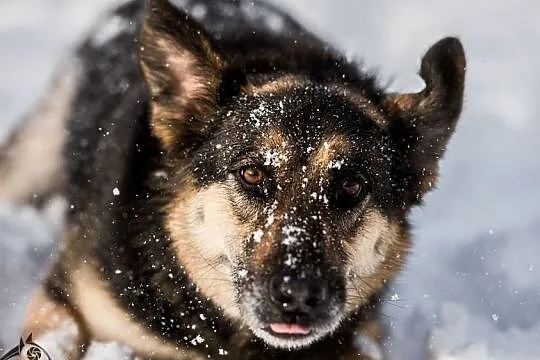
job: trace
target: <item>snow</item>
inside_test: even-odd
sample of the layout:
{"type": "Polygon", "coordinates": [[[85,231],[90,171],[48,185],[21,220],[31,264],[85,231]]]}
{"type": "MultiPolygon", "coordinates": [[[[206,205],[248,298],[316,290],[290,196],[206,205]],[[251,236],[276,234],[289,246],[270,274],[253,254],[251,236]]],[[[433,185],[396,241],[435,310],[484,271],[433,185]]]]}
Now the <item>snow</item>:
{"type": "Polygon", "coordinates": [[[129,27],[130,23],[124,18],[120,16],[114,16],[103,24],[99,25],[96,33],[94,34],[92,39],[95,46],[99,46],[106,43],[121,33],[129,27]]]}
{"type": "Polygon", "coordinates": [[[345,161],[343,160],[334,160],[329,163],[328,168],[333,169],[340,170],[345,163],[345,161]]]}
{"type": "MultiPolygon", "coordinates": [[[[106,343],[98,342],[93,342],[90,346],[85,356],[85,360],[129,360],[133,359],[132,353],[131,349],[128,348],[119,344],[110,342],[106,343]]],[[[52,358],[55,359],[60,359],[58,358],[52,358]]]]}
{"type": "Polygon", "coordinates": [[[282,165],[283,162],[287,162],[288,160],[287,151],[285,150],[284,152],[273,149],[268,149],[262,154],[264,161],[263,165],[268,166],[270,166],[278,168],[282,165]]]}
{"type": "Polygon", "coordinates": [[[192,14],[195,19],[200,20],[200,21],[204,19],[206,15],[208,10],[205,4],[196,4],[192,7],[191,12],[192,14]]]}
{"type": "Polygon", "coordinates": [[[264,232],[261,228],[253,233],[253,240],[257,243],[259,243],[262,239],[264,235],[264,232]]]}
{"type": "Polygon", "coordinates": [[[69,321],[64,323],[56,330],[35,339],[36,344],[37,344],[47,352],[50,360],[66,358],[66,354],[70,354],[78,351],[77,346],[77,340],[78,332],[77,325],[73,322],[69,321]]]}
{"type": "MultiPolygon", "coordinates": [[[[391,90],[419,90],[423,83],[415,76],[421,54],[443,35],[460,35],[469,58],[465,111],[441,168],[440,188],[426,199],[426,206],[414,212],[414,251],[405,270],[394,285],[383,318],[391,333],[384,350],[391,359],[427,359],[429,348],[437,360],[540,359],[540,235],[540,156],[540,132],[538,96],[540,88],[540,73],[537,69],[540,52],[540,23],[536,20],[540,5],[536,0],[521,0],[519,4],[504,0],[454,1],[426,0],[362,2],[353,0],[297,1],[274,0],[346,52],[351,58],[364,57],[366,65],[377,66],[384,81],[393,78],[391,90]]],[[[115,2],[111,0],[19,0],[0,2],[0,106],[2,110],[0,140],[6,137],[22,114],[42,94],[55,66],[98,17],[101,11],[115,2]]],[[[57,236],[58,219],[54,213],[38,213],[30,208],[3,203],[0,211],[0,353],[18,342],[18,331],[28,299],[55,252],[51,239],[57,236]]],[[[114,344],[99,344],[90,348],[92,359],[122,358],[129,352],[114,344]]],[[[263,114],[255,113],[253,121],[260,122],[263,114]]]]}
{"type": "Polygon", "coordinates": [[[305,229],[301,227],[292,225],[287,225],[282,228],[282,232],[284,236],[283,241],[282,239],[282,244],[290,248],[294,246],[297,247],[301,246],[303,239],[301,236],[306,233],[305,229]]]}

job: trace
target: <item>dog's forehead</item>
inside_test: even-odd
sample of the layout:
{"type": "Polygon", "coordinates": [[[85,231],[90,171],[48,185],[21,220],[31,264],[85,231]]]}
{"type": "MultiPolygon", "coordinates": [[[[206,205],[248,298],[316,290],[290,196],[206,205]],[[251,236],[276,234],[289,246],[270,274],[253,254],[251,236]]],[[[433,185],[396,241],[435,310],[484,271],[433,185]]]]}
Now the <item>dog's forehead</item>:
{"type": "Polygon", "coordinates": [[[359,108],[358,104],[353,103],[346,97],[324,88],[315,90],[289,91],[282,94],[273,94],[269,96],[260,96],[249,99],[248,111],[240,115],[241,127],[246,127],[251,129],[248,141],[261,155],[266,165],[281,167],[283,164],[290,163],[308,165],[315,170],[323,170],[334,167],[338,167],[363,145],[373,143],[375,134],[381,129],[377,119],[373,119],[368,116],[359,108]]]}
{"type": "MultiPolygon", "coordinates": [[[[311,122],[319,121],[327,124],[328,117],[340,118],[346,115],[367,118],[384,129],[389,125],[381,110],[380,99],[369,95],[369,91],[362,90],[362,86],[349,87],[346,82],[332,81],[325,83],[317,83],[300,76],[285,75],[257,86],[251,85],[247,89],[250,98],[256,105],[261,101],[269,103],[279,104],[279,110],[282,114],[290,112],[309,114],[311,122]]],[[[266,109],[272,111],[271,107],[266,109]]]]}
{"type": "Polygon", "coordinates": [[[309,169],[311,173],[324,173],[329,169],[337,167],[345,162],[350,157],[351,145],[351,139],[345,134],[337,132],[333,133],[314,134],[303,139],[298,138],[283,128],[279,127],[273,127],[259,133],[259,142],[258,151],[264,161],[264,166],[269,166],[288,169],[289,166],[301,167],[305,170],[309,169]]]}
{"type": "Polygon", "coordinates": [[[356,103],[334,89],[323,87],[306,87],[239,97],[220,110],[218,127],[197,156],[197,167],[202,181],[221,178],[231,169],[251,163],[259,164],[275,170],[276,178],[295,183],[306,178],[310,179],[310,183],[316,179],[330,180],[341,173],[358,169],[375,161],[385,158],[379,149],[387,148],[384,143],[387,139],[385,130],[377,119],[372,117],[361,106],[366,103],[356,103]],[[213,169],[213,171],[204,171],[200,169],[213,169]]]}

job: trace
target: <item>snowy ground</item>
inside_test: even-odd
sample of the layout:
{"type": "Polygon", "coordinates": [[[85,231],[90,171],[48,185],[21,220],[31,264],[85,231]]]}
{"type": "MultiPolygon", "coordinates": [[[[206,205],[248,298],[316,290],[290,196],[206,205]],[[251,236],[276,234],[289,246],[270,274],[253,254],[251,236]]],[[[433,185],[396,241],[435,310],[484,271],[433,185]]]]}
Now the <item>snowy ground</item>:
{"type": "MultiPolygon", "coordinates": [[[[414,254],[389,297],[400,300],[388,302],[384,318],[392,333],[386,348],[392,359],[426,359],[426,349],[431,347],[437,359],[508,359],[525,360],[540,359],[540,159],[540,106],[537,100],[540,89],[540,70],[536,69],[540,52],[540,23],[537,18],[540,5],[537,0],[483,0],[479,1],[455,0],[364,1],[354,0],[274,0],[295,14],[313,29],[346,49],[350,54],[363,57],[368,65],[378,67],[383,79],[395,78],[392,87],[396,89],[417,89],[421,85],[415,76],[420,56],[429,45],[446,34],[459,35],[464,42],[469,60],[466,109],[442,167],[442,177],[438,191],[429,196],[426,206],[414,214],[416,242],[414,254]]],[[[0,5],[0,139],[4,138],[20,116],[42,92],[55,66],[112,0],[1,0],[0,5]]],[[[39,214],[30,209],[2,203],[0,212],[0,353],[17,342],[17,331],[27,299],[53,251],[54,214],[39,214]]]]}

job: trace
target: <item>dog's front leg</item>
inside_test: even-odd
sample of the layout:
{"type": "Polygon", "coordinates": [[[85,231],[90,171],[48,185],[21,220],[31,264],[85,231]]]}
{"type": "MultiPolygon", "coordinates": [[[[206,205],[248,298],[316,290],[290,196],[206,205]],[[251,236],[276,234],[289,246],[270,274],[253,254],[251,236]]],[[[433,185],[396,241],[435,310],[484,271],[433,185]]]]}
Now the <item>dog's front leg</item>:
{"type": "Polygon", "coordinates": [[[82,358],[88,342],[88,336],[83,323],[75,309],[68,305],[58,302],[47,295],[43,289],[39,289],[35,294],[31,302],[23,329],[23,337],[25,338],[31,334],[34,342],[46,351],[50,359],[55,360],[77,360],[82,358]]]}

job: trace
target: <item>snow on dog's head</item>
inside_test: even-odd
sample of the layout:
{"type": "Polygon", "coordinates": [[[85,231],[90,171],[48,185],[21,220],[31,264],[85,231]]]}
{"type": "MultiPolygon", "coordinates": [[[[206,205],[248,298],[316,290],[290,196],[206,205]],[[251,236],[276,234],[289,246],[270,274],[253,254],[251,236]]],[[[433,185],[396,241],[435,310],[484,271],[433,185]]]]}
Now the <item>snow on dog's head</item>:
{"type": "Polygon", "coordinates": [[[269,72],[249,71],[251,64],[234,62],[234,54],[223,50],[194,20],[162,1],[152,1],[141,37],[142,68],[152,96],[152,121],[154,133],[160,140],[173,169],[166,188],[176,195],[167,208],[167,225],[178,259],[200,290],[231,316],[245,322],[255,334],[272,346],[288,348],[305,346],[333,332],[342,322],[373,311],[374,303],[387,282],[401,269],[409,246],[407,214],[436,182],[438,162],[452,133],[461,110],[465,61],[460,41],[452,38],[443,39],[429,50],[422,61],[421,74],[426,83],[426,90],[413,94],[385,94],[372,78],[338,56],[330,61],[340,66],[328,68],[328,54],[317,53],[318,47],[289,50],[306,53],[301,57],[295,53],[290,56],[309,62],[304,66],[315,70],[312,74],[297,70],[302,66],[275,63],[269,72]]]}

